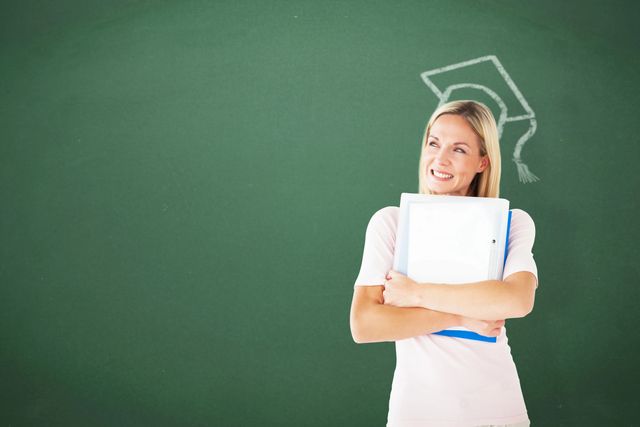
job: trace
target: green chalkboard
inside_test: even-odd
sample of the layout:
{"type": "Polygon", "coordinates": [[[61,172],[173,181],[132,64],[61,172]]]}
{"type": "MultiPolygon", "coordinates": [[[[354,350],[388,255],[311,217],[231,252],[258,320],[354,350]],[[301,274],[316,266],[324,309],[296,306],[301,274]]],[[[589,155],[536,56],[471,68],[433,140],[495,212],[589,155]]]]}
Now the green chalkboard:
{"type": "Polygon", "coordinates": [[[503,175],[501,196],[530,213],[538,226],[534,253],[541,277],[533,314],[506,324],[533,426],[637,425],[639,290],[638,227],[640,68],[637,3],[629,1],[266,1],[29,0],[2,5],[0,27],[0,426],[343,426],[384,426],[395,358],[393,344],[356,345],[350,337],[348,313],[369,217],[381,207],[398,204],[401,192],[416,192],[419,147],[424,125],[446,91],[451,99],[474,98],[487,103],[498,117],[507,108],[502,136],[503,175]],[[525,164],[538,181],[521,183],[516,164],[525,164]],[[446,68],[482,58],[471,67],[446,68]]]}

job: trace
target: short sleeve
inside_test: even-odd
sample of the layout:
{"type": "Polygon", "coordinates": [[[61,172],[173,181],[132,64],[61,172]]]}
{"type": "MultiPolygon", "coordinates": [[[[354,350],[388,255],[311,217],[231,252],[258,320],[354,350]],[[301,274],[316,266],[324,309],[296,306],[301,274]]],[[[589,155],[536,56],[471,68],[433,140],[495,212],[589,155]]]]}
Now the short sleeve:
{"type": "Polygon", "coordinates": [[[384,283],[386,274],[392,269],[399,211],[399,207],[385,207],[376,212],[371,218],[367,227],[361,267],[357,278],[355,282],[355,286],[368,286],[381,285],[384,283]]]}
{"type": "Polygon", "coordinates": [[[512,212],[511,227],[509,235],[507,258],[502,276],[505,278],[514,273],[522,271],[526,271],[530,272],[536,276],[536,287],[538,278],[537,266],[534,260],[532,250],[535,239],[535,225],[531,217],[525,211],[516,208],[512,212]]]}

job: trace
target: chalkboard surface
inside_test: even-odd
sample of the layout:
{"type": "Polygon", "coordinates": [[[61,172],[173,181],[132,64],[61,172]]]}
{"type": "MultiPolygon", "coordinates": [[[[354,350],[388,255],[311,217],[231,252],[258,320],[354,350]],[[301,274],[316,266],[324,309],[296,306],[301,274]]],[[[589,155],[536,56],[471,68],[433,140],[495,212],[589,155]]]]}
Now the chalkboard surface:
{"type": "Polygon", "coordinates": [[[0,22],[0,426],[252,426],[384,426],[395,358],[393,344],[356,345],[350,337],[348,316],[353,284],[359,268],[367,221],[378,208],[398,204],[401,192],[416,192],[420,140],[426,120],[443,97],[485,101],[499,118],[506,108],[502,139],[503,172],[501,196],[531,215],[538,226],[535,253],[541,279],[533,314],[506,324],[533,426],[637,425],[639,291],[638,242],[640,133],[638,5],[630,1],[330,1],[25,1],[4,5],[0,22]],[[477,59],[471,66],[449,67],[477,59]],[[517,170],[524,163],[530,175],[517,170]]]}

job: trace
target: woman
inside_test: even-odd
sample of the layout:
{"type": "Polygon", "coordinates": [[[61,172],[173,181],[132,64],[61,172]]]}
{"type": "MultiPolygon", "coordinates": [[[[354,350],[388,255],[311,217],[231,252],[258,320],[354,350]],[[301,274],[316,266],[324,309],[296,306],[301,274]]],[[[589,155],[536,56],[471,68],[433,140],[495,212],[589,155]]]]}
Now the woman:
{"type": "MultiPolygon", "coordinates": [[[[368,224],[361,268],[355,284],[351,312],[351,330],[354,340],[359,343],[395,341],[397,359],[389,405],[388,426],[528,426],[529,422],[516,370],[507,340],[503,319],[524,317],[532,310],[537,282],[537,270],[531,251],[535,236],[535,225],[523,210],[513,210],[507,257],[502,281],[491,280],[454,286],[416,282],[397,272],[391,271],[399,207],[386,207],[375,213],[368,224]],[[482,335],[497,337],[497,343],[492,343],[441,336],[431,334],[454,326],[462,326],[482,335]]],[[[420,193],[427,194],[487,197],[498,197],[500,174],[500,153],[495,119],[487,106],[473,101],[457,101],[443,105],[434,112],[427,125],[423,141],[419,170],[420,193]]]]}

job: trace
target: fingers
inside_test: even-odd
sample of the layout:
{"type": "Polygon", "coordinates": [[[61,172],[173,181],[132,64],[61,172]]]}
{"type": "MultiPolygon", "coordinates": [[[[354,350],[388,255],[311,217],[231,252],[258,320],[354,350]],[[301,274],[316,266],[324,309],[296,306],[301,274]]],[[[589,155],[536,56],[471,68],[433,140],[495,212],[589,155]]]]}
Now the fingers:
{"type": "Polygon", "coordinates": [[[478,320],[480,323],[479,328],[476,332],[486,336],[492,337],[496,337],[500,335],[503,325],[504,327],[505,321],[503,320],[478,320]]]}
{"type": "Polygon", "coordinates": [[[398,277],[402,275],[402,274],[394,270],[390,270],[386,275],[386,279],[389,280],[391,280],[398,277]]]}
{"type": "Polygon", "coordinates": [[[385,281],[385,288],[383,289],[382,296],[383,302],[384,304],[388,304],[392,302],[393,298],[393,295],[391,291],[386,288],[387,283],[385,281]]]}
{"type": "Polygon", "coordinates": [[[498,320],[493,322],[492,328],[490,337],[491,336],[496,337],[500,335],[502,328],[505,324],[505,320],[498,320]]]}
{"type": "Polygon", "coordinates": [[[500,328],[504,326],[505,324],[505,320],[486,320],[482,321],[488,326],[486,327],[496,328],[500,328]]]}
{"type": "Polygon", "coordinates": [[[385,277],[384,287],[389,285],[393,283],[391,282],[396,276],[394,271],[389,271],[385,277]]]}

